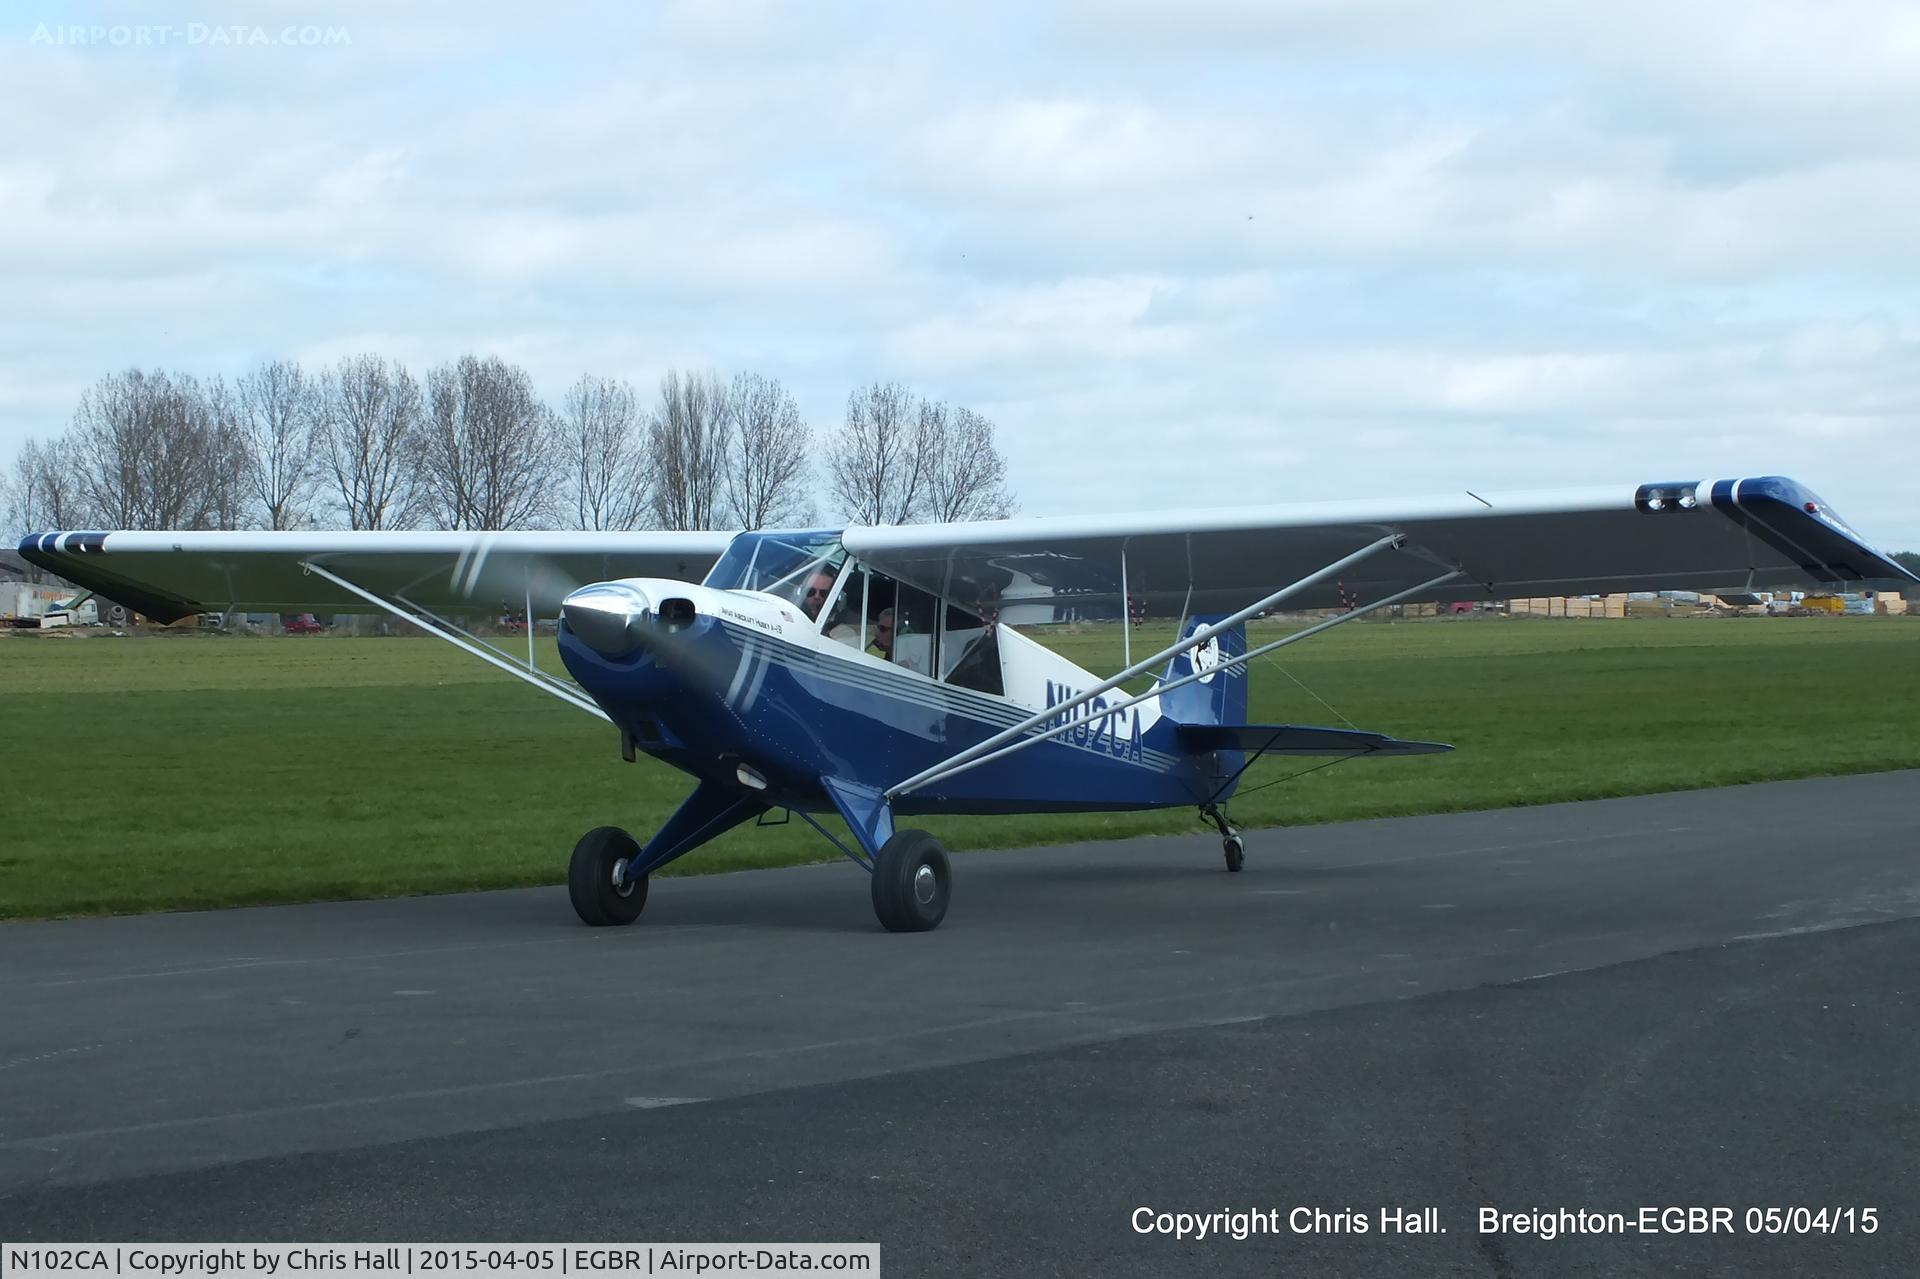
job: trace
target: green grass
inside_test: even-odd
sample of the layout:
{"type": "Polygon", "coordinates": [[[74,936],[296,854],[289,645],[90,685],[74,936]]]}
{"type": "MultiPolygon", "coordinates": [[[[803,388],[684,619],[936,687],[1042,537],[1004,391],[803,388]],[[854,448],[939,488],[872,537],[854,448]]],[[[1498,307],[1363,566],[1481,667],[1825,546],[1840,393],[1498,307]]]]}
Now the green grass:
{"type": "MultiPolygon", "coordinates": [[[[70,638],[14,636],[0,641],[0,725],[8,764],[0,812],[0,917],[132,911],[555,883],[578,833],[603,822],[650,830],[689,788],[686,778],[652,762],[621,764],[613,731],[429,639],[70,638]]],[[[1782,778],[1920,766],[1920,619],[1679,619],[1636,621],[1501,620],[1354,624],[1279,653],[1288,671],[1361,727],[1456,743],[1450,756],[1348,763],[1243,796],[1234,812],[1245,825],[1292,824],[1560,801],[1782,778]]],[[[1198,828],[1190,810],[1164,813],[922,820],[953,848],[998,847],[1198,828]]],[[[835,854],[799,823],[733,832],[672,869],[706,871],[821,859],[835,854]]],[[[1285,674],[1260,661],[1253,680],[1255,721],[1339,722],[1285,674]]],[[[1118,666],[1119,631],[1110,626],[1050,632],[1043,639],[1094,671],[1118,666]]],[[[1314,761],[1264,761],[1247,776],[1249,790],[1314,761]]],[[[1167,628],[1135,632],[1136,656],[1171,638],[1167,628]]]]}

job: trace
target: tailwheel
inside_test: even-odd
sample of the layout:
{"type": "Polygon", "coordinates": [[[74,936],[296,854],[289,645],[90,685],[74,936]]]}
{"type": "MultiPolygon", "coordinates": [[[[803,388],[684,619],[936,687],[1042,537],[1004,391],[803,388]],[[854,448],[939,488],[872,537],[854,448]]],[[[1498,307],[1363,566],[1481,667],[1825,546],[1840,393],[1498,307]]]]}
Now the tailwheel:
{"type": "Polygon", "coordinates": [[[951,891],[951,871],[943,847],[926,831],[908,829],[896,832],[880,849],[874,860],[870,889],[875,913],[882,926],[892,932],[927,931],[938,926],[947,910],[951,891]]]}
{"type": "Polygon", "coordinates": [[[1228,872],[1237,873],[1243,869],[1245,850],[1241,832],[1229,822],[1224,807],[1209,803],[1201,807],[1200,816],[1203,821],[1213,824],[1221,835],[1225,865],[1228,872]]]}
{"type": "Polygon", "coordinates": [[[647,900],[648,882],[646,875],[627,877],[626,870],[638,857],[641,849],[635,838],[619,827],[605,826],[593,829],[581,838],[571,856],[568,878],[570,898],[579,918],[589,926],[628,925],[639,917],[647,900]]]}

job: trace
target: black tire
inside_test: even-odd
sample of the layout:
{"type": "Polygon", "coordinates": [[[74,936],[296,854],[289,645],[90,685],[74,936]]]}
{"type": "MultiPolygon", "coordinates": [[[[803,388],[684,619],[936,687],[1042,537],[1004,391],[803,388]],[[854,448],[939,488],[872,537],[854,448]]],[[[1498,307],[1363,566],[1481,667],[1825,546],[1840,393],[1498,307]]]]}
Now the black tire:
{"type": "Polygon", "coordinates": [[[1244,842],[1238,833],[1223,838],[1223,849],[1226,868],[1231,874],[1242,871],[1244,863],[1244,842]]]}
{"type": "Polygon", "coordinates": [[[871,879],[871,894],[875,914],[882,926],[892,932],[928,931],[938,926],[945,915],[951,895],[951,870],[944,849],[929,833],[919,830],[900,830],[879,849],[871,879]]]}
{"type": "Polygon", "coordinates": [[[641,853],[637,841],[623,829],[611,825],[592,829],[577,842],[570,861],[568,883],[571,901],[581,920],[591,926],[625,925],[634,922],[644,909],[648,891],[648,877],[642,876],[618,888],[614,884],[615,867],[623,860],[630,862],[641,853]]]}

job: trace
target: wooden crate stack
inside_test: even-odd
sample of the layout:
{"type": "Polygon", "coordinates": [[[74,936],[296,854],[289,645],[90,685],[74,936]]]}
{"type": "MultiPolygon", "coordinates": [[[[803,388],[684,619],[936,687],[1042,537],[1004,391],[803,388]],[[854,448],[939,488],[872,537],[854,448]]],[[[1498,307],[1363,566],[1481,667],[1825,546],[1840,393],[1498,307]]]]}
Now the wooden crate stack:
{"type": "Polygon", "coordinates": [[[1627,614],[1627,596],[1624,592],[1596,598],[1574,597],[1543,597],[1521,598],[1509,601],[1508,612],[1514,616],[1531,616],[1596,619],[1603,618],[1625,618],[1627,614]]]}

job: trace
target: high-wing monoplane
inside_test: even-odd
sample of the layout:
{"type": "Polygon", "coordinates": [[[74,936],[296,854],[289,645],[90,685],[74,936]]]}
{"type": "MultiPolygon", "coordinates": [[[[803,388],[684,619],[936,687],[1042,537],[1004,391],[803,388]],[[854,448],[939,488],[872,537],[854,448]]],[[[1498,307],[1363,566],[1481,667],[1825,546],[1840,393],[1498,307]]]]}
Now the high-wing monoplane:
{"type": "Polygon", "coordinates": [[[1388,756],[1450,749],[1353,729],[1247,722],[1249,661],[1390,605],[1633,591],[1914,582],[1799,483],[1768,477],[1382,503],[1352,501],[1112,516],[745,533],[401,533],[51,532],[24,539],[21,556],[88,589],[160,620],[215,611],[392,613],[613,725],[626,760],[645,752],[692,776],[693,792],[643,841],[614,826],[587,831],[573,851],[567,878],[574,909],[589,925],[630,924],[643,912],[651,873],[743,822],[783,809],[800,817],[869,874],[874,912],[889,931],[931,930],[943,920],[953,888],[950,864],[937,839],[895,821],[918,814],[1063,812],[1192,806],[1219,829],[1227,870],[1240,870],[1246,849],[1227,807],[1248,764],[1265,755],[1388,756]],[[1097,677],[1022,633],[1022,627],[1072,618],[1125,617],[1138,606],[1180,618],[1174,645],[1135,660],[1129,637],[1121,671],[1097,677]],[[525,664],[461,627],[458,616],[508,609],[559,619],[558,646],[570,680],[539,669],[530,642],[525,664]],[[1249,649],[1244,623],[1273,609],[1334,611],[1321,620],[1249,649]],[[843,839],[820,820],[837,813],[851,835],[843,839]],[[1152,687],[1130,695],[1124,685],[1150,675],[1152,687]]]}

